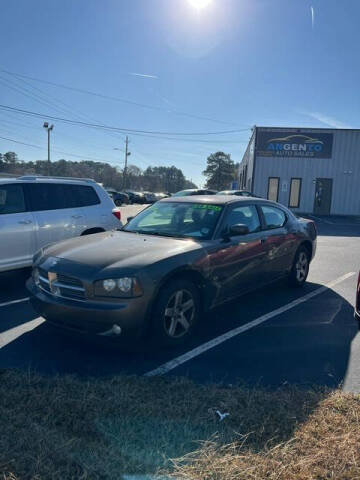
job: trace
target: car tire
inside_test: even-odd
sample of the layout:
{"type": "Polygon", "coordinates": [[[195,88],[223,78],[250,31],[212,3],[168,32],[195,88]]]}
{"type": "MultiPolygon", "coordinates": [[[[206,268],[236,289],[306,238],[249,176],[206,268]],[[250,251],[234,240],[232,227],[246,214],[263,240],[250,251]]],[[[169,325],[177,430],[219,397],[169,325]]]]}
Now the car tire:
{"type": "Polygon", "coordinates": [[[306,281],[308,275],[310,262],[310,255],[308,250],[305,246],[301,246],[297,251],[294,260],[292,268],[288,278],[290,286],[299,287],[303,286],[306,281]]]}
{"type": "Polygon", "coordinates": [[[190,338],[194,328],[199,319],[201,310],[201,304],[199,292],[194,283],[186,279],[177,279],[179,280],[170,281],[169,285],[163,287],[158,294],[153,311],[152,320],[152,329],[156,343],[166,347],[173,347],[183,344],[190,338]]]}
{"type": "Polygon", "coordinates": [[[115,205],[119,207],[123,206],[122,205],[122,201],[118,199],[114,201],[115,205]]]}

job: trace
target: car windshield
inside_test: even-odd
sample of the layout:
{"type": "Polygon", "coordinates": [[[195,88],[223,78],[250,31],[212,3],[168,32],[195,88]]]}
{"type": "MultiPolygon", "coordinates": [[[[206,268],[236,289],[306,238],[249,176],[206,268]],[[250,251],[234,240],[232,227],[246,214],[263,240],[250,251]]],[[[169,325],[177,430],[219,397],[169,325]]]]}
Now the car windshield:
{"type": "Polygon", "coordinates": [[[141,212],[126,225],[123,230],[129,232],[175,237],[201,239],[205,240],[211,238],[223,208],[222,206],[204,203],[172,202],[159,202],[141,212]]]}

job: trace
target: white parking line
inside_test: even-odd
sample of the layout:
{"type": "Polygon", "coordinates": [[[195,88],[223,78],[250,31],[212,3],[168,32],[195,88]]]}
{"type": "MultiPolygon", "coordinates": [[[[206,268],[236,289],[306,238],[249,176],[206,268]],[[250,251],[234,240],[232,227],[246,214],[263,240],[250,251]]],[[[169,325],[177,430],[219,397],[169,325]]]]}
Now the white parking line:
{"type": "Polygon", "coordinates": [[[39,317],[22,325],[21,325],[0,333],[0,349],[4,347],[15,340],[22,335],[36,328],[40,325],[45,321],[43,317],[39,317]]]}
{"type": "Polygon", "coordinates": [[[236,328],[199,346],[180,356],[162,365],[155,369],[144,374],[149,377],[163,375],[181,365],[209,350],[232,338],[265,322],[281,314],[314,297],[319,295],[324,292],[347,279],[355,275],[355,272],[350,272],[311,292],[279,308],[259,317],[256,319],[246,324],[236,328]]]}
{"type": "Polygon", "coordinates": [[[25,297],[25,298],[14,300],[2,303],[0,303],[0,307],[3,307],[14,304],[25,302],[29,300],[29,297],[25,297]]]}

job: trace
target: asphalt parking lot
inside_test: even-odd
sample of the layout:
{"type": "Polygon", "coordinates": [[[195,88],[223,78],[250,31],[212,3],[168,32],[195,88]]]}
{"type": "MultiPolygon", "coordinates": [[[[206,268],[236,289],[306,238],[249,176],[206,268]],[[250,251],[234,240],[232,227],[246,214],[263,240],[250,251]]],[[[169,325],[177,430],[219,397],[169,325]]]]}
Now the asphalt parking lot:
{"type": "MultiPolygon", "coordinates": [[[[302,290],[292,289],[282,282],[246,296],[215,310],[204,318],[190,344],[174,351],[156,351],[150,348],[141,348],[137,351],[128,351],[105,339],[89,340],[60,333],[38,317],[29,304],[24,283],[30,271],[11,272],[0,275],[0,368],[14,367],[24,369],[33,369],[46,374],[72,374],[102,376],[122,373],[133,374],[147,374],[186,375],[198,381],[211,382],[262,384],[275,387],[287,383],[328,385],[332,387],[341,384],[345,390],[360,392],[360,336],[353,315],[356,280],[360,265],[360,223],[352,218],[315,218],[319,233],[317,254],[311,266],[308,282],[302,290]]],[[[141,207],[135,205],[122,208],[123,219],[136,213],[141,207]]]]}

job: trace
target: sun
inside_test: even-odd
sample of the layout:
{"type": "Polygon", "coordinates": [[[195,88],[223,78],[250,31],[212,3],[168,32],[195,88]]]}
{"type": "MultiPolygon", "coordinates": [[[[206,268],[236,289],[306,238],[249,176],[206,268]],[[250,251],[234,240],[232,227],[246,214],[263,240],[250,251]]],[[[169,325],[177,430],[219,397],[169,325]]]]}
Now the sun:
{"type": "Polygon", "coordinates": [[[194,8],[198,10],[202,10],[209,6],[212,2],[212,0],[188,0],[188,3],[194,8]]]}

